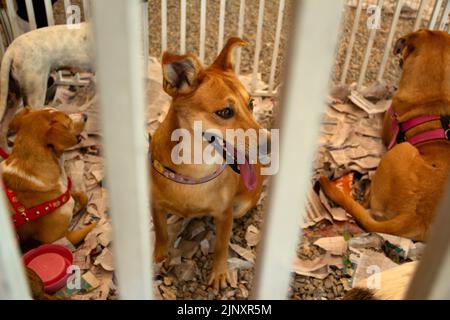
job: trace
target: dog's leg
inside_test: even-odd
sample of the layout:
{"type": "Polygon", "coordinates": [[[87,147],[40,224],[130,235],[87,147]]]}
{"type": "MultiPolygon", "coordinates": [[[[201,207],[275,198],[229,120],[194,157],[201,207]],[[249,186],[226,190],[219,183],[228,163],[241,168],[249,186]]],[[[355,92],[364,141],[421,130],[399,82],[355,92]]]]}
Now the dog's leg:
{"type": "Polygon", "coordinates": [[[96,221],[92,223],[79,229],[72,231],[67,231],[65,235],[66,238],[75,246],[82,242],[88,234],[91,231],[97,226],[98,222],[99,221],[96,221]]]}
{"type": "Polygon", "coordinates": [[[71,195],[74,199],[75,201],[75,205],[74,212],[77,213],[84,209],[87,206],[88,202],[88,198],[85,192],[72,192],[71,195]]]}
{"type": "Polygon", "coordinates": [[[40,108],[45,105],[45,101],[47,88],[48,76],[49,72],[45,72],[40,75],[30,75],[27,79],[26,83],[24,84],[23,91],[24,106],[29,106],[33,108],[40,108]]]}
{"type": "Polygon", "coordinates": [[[167,224],[166,215],[164,211],[158,208],[153,207],[152,213],[155,235],[154,261],[154,262],[158,263],[162,261],[167,257],[168,253],[168,241],[169,239],[167,229],[167,224]]]}
{"type": "Polygon", "coordinates": [[[233,216],[233,212],[231,207],[225,211],[221,216],[215,218],[216,231],[215,252],[214,262],[213,267],[208,284],[213,286],[216,291],[220,288],[226,288],[227,284],[227,280],[229,283],[229,276],[227,266],[228,249],[232,230],[233,216]]]}

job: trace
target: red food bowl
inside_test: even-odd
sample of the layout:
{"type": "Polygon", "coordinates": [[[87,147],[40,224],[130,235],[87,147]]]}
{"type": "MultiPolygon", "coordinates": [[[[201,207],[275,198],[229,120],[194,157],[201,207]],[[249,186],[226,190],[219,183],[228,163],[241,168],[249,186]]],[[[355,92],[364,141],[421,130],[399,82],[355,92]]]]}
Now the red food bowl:
{"type": "Polygon", "coordinates": [[[73,256],[70,250],[63,246],[52,244],[45,244],[27,252],[23,257],[23,260],[26,266],[31,269],[40,277],[44,284],[44,288],[47,293],[52,293],[60,289],[66,285],[67,278],[71,275],[67,272],[67,268],[73,264],[73,256]]]}

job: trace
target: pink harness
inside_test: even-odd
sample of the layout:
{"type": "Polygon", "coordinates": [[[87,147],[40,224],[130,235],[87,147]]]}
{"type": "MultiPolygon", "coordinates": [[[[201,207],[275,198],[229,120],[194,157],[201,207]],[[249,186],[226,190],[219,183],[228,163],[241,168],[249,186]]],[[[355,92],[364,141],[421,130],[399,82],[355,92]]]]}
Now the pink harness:
{"type": "Polygon", "coordinates": [[[391,122],[393,131],[393,136],[387,149],[391,149],[397,143],[405,142],[406,141],[413,145],[416,145],[425,142],[436,140],[450,140],[450,116],[424,115],[413,118],[402,123],[398,122],[396,115],[391,105],[388,111],[391,118],[391,122]],[[407,139],[406,138],[405,133],[411,129],[425,123],[432,121],[436,121],[441,120],[441,128],[434,129],[419,133],[407,139]]]}

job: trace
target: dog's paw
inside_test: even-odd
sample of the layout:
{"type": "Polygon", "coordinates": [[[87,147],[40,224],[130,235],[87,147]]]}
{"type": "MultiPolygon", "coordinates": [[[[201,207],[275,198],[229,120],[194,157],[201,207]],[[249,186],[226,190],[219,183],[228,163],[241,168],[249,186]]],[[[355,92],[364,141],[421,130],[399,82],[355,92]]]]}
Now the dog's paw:
{"type": "Polygon", "coordinates": [[[216,293],[220,289],[225,289],[228,285],[229,282],[230,284],[230,279],[228,271],[229,270],[225,267],[226,268],[213,268],[212,272],[211,272],[208,284],[210,287],[211,285],[216,293]]]}
{"type": "Polygon", "coordinates": [[[168,250],[162,246],[157,246],[155,249],[153,257],[154,257],[154,263],[159,263],[165,260],[168,256],[168,250]]]}

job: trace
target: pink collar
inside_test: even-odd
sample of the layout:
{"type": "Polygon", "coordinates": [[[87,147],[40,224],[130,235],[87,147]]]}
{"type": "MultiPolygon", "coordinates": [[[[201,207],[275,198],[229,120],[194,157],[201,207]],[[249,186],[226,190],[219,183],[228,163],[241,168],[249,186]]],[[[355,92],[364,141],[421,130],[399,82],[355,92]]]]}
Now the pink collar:
{"type": "Polygon", "coordinates": [[[221,165],[218,165],[214,172],[206,176],[199,178],[193,178],[176,172],[168,168],[161,164],[158,160],[154,159],[152,162],[152,166],[158,173],[162,175],[166,178],[175,182],[183,184],[187,184],[191,185],[202,184],[212,180],[219,176],[225,169],[227,164],[225,162],[221,165]]]}
{"type": "Polygon", "coordinates": [[[436,140],[450,140],[450,116],[424,115],[413,118],[401,123],[397,121],[397,117],[391,105],[388,111],[390,116],[393,133],[388,149],[392,149],[396,143],[398,143],[406,141],[413,145],[416,145],[425,142],[436,140]],[[422,132],[407,139],[406,140],[405,133],[411,129],[425,123],[432,121],[440,120],[443,127],[422,132]]]}

